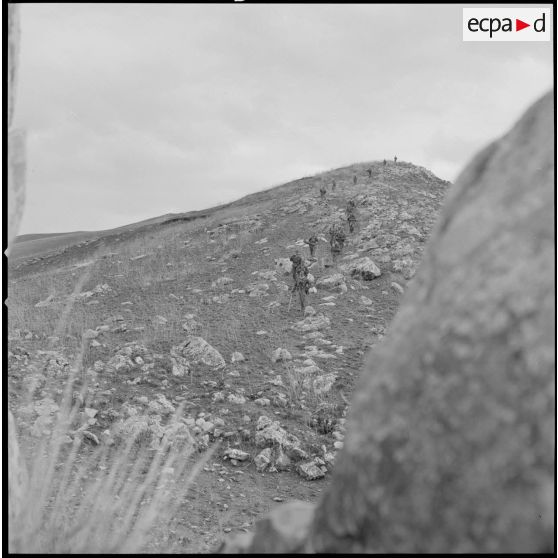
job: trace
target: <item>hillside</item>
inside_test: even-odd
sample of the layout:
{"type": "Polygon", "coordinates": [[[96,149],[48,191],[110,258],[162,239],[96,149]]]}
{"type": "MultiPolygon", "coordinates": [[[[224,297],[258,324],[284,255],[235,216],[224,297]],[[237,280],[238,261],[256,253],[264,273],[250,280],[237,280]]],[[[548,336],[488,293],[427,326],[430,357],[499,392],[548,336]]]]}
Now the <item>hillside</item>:
{"type": "MultiPolygon", "coordinates": [[[[410,162],[357,164],[295,181],[210,210],[167,216],[77,239],[77,244],[50,244],[46,250],[23,250],[9,262],[9,403],[22,434],[32,445],[46,435],[64,383],[83,339],[87,339],[84,360],[87,390],[80,416],[93,444],[118,444],[133,432],[142,431],[144,443],[156,448],[161,436],[171,436],[171,416],[178,404],[185,407],[184,424],[200,452],[221,442],[209,465],[199,475],[172,528],[167,526],[155,537],[151,551],[197,552],[212,549],[227,531],[246,529],[276,502],[297,498],[315,502],[329,477],[337,451],[342,445],[347,403],[367,350],[381,341],[416,270],[449,184],[410,162]],[[316,261],[307,261],[318,288],[306,301],[312,307],[303,318],[294,297],[290,304],[291,276],[279,259],[288,258],[297,250],[308,258],[308,247],[302,242],[314,232],[320,236],[316,261]],[[358,231],[349,235],[338,264],[331,263],[326,231],[333,219],[342,218],[348,198],[357,202],[358,231]],[[382,273],[376,277],[358,271],[371,263],[363,258],[370,258],[382,273]],[[319,187],[327,185],[326,201],[320,200],[319,187]],[[34,393],[31,403],[25,396],[32,384],[34,393]],[[70,308],[61,326],[65,307],[70,308]]],[[[49,239],[28,239],[25,244],[49,239]]]]}

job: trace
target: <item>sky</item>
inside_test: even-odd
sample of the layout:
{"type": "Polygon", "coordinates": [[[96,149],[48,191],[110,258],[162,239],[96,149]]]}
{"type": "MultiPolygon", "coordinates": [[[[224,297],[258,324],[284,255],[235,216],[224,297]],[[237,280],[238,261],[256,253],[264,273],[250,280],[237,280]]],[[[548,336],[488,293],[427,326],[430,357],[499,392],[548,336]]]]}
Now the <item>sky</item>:
{"type": "Polygon", "coordinates": [[[21,4],[21,45],[14,125],[27,129],[27,203],[20,234],[106,229],[165,214],[211,207],[300,177],[355,163],[394,157],[426,167],[443,179],[453,181],[470,158],[489,142],[506,132],[526,108],[553,86],[552,42],[462,42],[462,8],[473,4],[432,5],[374,4],[21,4]]]}

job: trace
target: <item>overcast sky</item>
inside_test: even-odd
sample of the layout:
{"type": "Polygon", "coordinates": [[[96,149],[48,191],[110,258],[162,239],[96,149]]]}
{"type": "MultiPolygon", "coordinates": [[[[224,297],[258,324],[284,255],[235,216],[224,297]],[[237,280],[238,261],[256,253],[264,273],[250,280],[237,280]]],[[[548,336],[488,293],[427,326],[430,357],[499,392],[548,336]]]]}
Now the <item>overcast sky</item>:
{"type": "Polygon", "coordinates": [[[202,209],[306,175],[357,162],[394,157],[425,166],[444,179],[453,180],[472,154],[510,127],[523,110],[552,86],[552,42],[462,42],[462,7],[468,5],[253,5],[239,4],[25,4],[21,6],[22,43],[15,124],[28,130],[27,206],[20,234],[106,229],[167,213],[202,209]]]}

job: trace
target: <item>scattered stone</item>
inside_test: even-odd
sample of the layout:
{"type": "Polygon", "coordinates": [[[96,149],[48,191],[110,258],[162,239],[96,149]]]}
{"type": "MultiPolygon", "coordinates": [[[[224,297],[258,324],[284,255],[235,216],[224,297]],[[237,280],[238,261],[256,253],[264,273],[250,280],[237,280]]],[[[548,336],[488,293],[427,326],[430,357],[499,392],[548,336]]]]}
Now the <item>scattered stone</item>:
{"type": "Polygon", "coordinates": [[[324,473],[321,469],[314,461],[309,461],[298,464],[297,471],[301,476],[307,480],[314,480],[325,477],[324,473]]]}
{"type": "Polygon", "coordinates": [[[154,326],[161,325],[166,325],[168,321],[165,317],[158,315],[154,317],[152,322],[154,326]]]}
{"type": "Polygon", "coordinates": [[[292,270],[292,263],[289,258],[278,258],[280,259],[275,259],[275,267],[277,271],[278,272],[284,274],[282,275],[287,275],[291,274],[292,270]]]}
{"type": "Polygon", "coordinates": [[[307,317],[303,320],[296,322],[292,328],[294,330],[302,333],[314,331],[330,326],[330,319],[326,316],[322,314],[318,314],[316,315],[307,317]]]}
{"type": "Polygon", "coordinates": [[[221,277],[211,283],[211,287],[214,288],[222,287],[223,286],[229,284],[233,282],[233,279],[229,277],[221,277]]]}
{"type": "Polygon", "coordinates": [[[271,403],[269,399],[265,398],[259,398],[255,400],[254,399],[254,403],[261,406],[269,406],[271,403]]]}
{"type": "Polygon", "coordinates": [[[360,303],[363,305],[368,306],[373,304],[373,301],[369,298],[363,295],[361,295],[360,299],[360,303]]]}
{"type": "Polygon", "coordinates": [[[315,286],[319,289],[332,289],[344,283],[344,277],[341,273],[337,273],[332,275],[323,277],[316,281],[315,286]]]}
{"type": "Polygon", "coordinates": [[[231,357],[231,363],[242,362],[246,359],[245,358],[241,352],[234,352],[231,357]]]}
{"type": "Polygon", "coordinates": [[[344,270],[354,277],[362,278],[364,280],[369,281],[381,275],[381,271],[371,258],[367,257],[363,257],[342,266],[344,270]]]}
{"type": "Polygon", "coordinates": [[[179,345],[172,347],[171,351],[171,355],[175,357],[178,356],[184,357],[191,364],[202,363],[216,369],[224,368],[226,364],[220,353],[206,341],[200,337],[190,335],[179,345]]]}
{"type": "Polygon", "coordinates": [[[263,472],[271,463],[271,458],[272,452],[271,448],[265,448],[255,457],[254,461],[256,468],[259,472],[263,472]]]}
{"type": "Polygon", "coordinates": [[[287,361],[292,359],[292,355],[291,354],[288,350],[281,348],[277,348],[274,352],[271,359],[273,363],[287,361]]]}
{"type": "Polygon", "coordinates": [[[224,458],[239,461],[245,461],[250,458],[250,454],[244,451],[238,449],[232,448],[227,448],[224,453],[224,458]]]}
{"type": "Polygon", "coordinates": [[[261,447],[266,446],[270,444],[279,446],[292,459],[305,459],[308,455],[300,448],[300,440],[295,436],[289,433],[280,426],[278,421],[273,421],[265,416],[260,416],[257,422],[255,440],[256,446],[261,447]]]}
{"type": "Polygon", "coordinates": [[[228,394],[230,395],[226,398],[230,403],[237,404],[241,405],[246,403],[246,399],[243,396],[235,394],[228,394]]]}
{"type": "Polygon", "coordinates": [[[250,297],[257,297],[268,296],[269,284],[262,282],[256,282],[258,283],[253,283],[247,286],[246,289],[250,297]]]}
{"type": "Polygon", "coordinates": [[[95,339],[100,333],[100,332],[95,330],[89,329],[87,329],[82,335],[83,338],[86,339],[95,339]]]}

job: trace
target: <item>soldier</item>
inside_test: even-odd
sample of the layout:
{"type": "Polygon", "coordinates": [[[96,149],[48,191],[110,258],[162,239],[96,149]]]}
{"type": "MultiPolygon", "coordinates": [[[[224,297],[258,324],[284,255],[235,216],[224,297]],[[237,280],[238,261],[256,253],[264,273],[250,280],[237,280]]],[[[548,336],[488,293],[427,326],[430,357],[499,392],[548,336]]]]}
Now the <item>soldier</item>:
{"type": "Polygon", "coordinates": [[[397,161],[397,156],[394,156],[394,162],[396,165],[397,161]]]}
{"type": "Polygon", "coordinates": [[[354,210],[350,212],[347,218],[349,226],[349,230],[352,234],[354,231],[354,227],[357,220],[355,215],[354,210]]]}
{"type": "Polygon", "coordinates": [[[332,191],[335,191],[336,187],[336,182],[337,181],[333,180],[332,185],[332,191]]]}
{"type": "Polygon", "coordinates": [[[387,162],[385,158],[383,161],[383,165],[386,166],[387,162]]]}
{"type": "Polygon", "coordinates": [[[335,262],[340,254],[343,248],[346,236],[343,229],[343,225],[335,223],[331,225],[329,231],[331,252],[333,261],[335,262]]]}
{"type": "Polygon", "coordinates": [[[319,241],[317,236],[314,233],[309,239],[304,242],[309,245],[310,253],[310,257],[313,258],[314,254],[315,248],[319,241]]]}
{"type": "Polygon", "coordinates": [[[357,177],[356,173],[353,177],[353,184],[356,185],[357,183],[357,177]]]}
{"type": "Polygon", "coordinates": [[[305,306],[305,298],[309,291],[310,285],[308,278],[309,270],[298,253],[297,253],[290,258],[293,265],[292,270],[294,283],[291,293],[298,291],[302,312],[304,312],[305,306]]]}
{"type": "Polygon", "coordinates": [[[368,176],[368,178],[371,178],[372,171],[369,167],[367,170],[368,176]]]}
{"type": "Polygon", "coordinates": [[[356,208],[356,202],[353,200],[349,200],[347,203],[346,209],[345,212],[347,216],[347,217],[352,213],[353,213],[356,208]]]}
{"type": "Polygon", "coordinates": [[[320,195],[322,200],[325,199],[326,192],[326,188],[322,185],[320,189],[320,195]]]}

